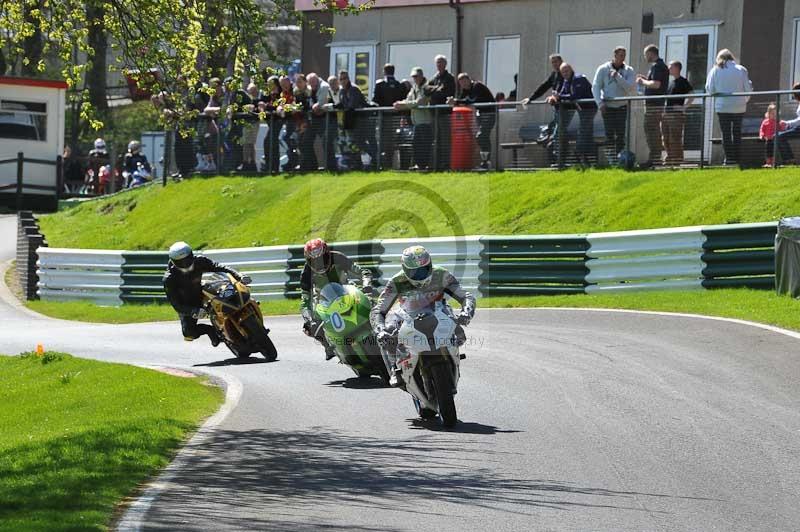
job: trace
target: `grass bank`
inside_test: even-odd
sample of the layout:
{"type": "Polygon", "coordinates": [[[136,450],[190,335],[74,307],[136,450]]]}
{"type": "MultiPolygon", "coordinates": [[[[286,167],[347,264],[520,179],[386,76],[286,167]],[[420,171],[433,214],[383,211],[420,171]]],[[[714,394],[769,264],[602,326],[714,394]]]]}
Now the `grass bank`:
{"type": "Polygon", "coordinates": [[[82,359],[59,353],[47,352],[42,357],[31,353],[16,357],[0,356],[0,451],[0,529],[22,531],[106,530],[117,505],[140,484],[166,465],[178,447],[203,419],[215,411],[223,399],[223,392],[198,378],[181,378],[146,369],[82,359]]]}
{"type": "Polygon", "coordinates": [[[186,240],[198,248],[223,248],[302,243],[311,236],[324,236],[332,240],[471,234],[524,234],[573,233],[743,222],[761,222],[800,212],[800,175],[794,169],[772,170],[710,169],[627,173],[619,170],[445,174],[369,174],[282,176],[254,178],[237,177],[197,178],[165,187],[155,186],[93,201],[42,218],[41,226],[51,246],[111,249],[164,249],[177,240],[186,240]]]}

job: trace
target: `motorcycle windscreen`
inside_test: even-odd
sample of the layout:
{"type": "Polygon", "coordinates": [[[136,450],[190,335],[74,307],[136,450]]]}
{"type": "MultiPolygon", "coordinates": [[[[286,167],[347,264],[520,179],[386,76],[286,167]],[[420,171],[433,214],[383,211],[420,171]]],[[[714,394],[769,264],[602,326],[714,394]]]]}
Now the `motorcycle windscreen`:
{"type": "Polygon", "coordinates": [[[355,301],[354,296],[347,291],[344,286],[338,283],[329,283],[320,291],[320,303],[331,312],[346,313],[353,305],[355,301]]]}

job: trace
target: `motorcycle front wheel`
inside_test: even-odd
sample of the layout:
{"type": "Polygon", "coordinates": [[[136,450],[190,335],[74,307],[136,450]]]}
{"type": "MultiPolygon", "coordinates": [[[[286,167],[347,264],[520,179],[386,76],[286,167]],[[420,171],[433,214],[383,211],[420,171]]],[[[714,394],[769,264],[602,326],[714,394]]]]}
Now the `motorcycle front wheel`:
{"type": "Polygon", "coordinates": [[[269,337],[263,325],[256,316],[250,316],[243,324],[248,333],[251,344],[264,356],[267,361],[271,362],[277,359],[277,351],[273,343],[269,337]]]}
{"type": "Polygon", "coordinates": [[[438,363],[429,368],[436,393],[436,397],[439,409],[439,414],[442,419],[442,425],[447,428],[455,426],[458,420],[452,390],[453,390],[452,375],[449,366],[445,363],[438,363]]]}

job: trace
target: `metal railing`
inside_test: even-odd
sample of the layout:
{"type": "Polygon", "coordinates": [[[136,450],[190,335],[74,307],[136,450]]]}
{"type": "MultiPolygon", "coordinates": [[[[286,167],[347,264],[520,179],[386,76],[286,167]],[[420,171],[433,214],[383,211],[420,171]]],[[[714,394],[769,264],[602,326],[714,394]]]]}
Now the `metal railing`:
{"type": "Polygon", "coordinates": [[[17,211],[21,211],[24,206],[24,195],[26,189],[35,191],[50,192],[57,197],[59,193],[63,177],[62,172],[61,156],[57,156],[54,160],[41,159],[37,158],[26,158],[23,152],[18,152],[16,157],[4,159],[0,160],[0,165],[9,164],[16,164],[16,182],[3,185],[0,185],[0,192],[14,191],[15,197],[15,206],[17,211]],[[51,166],[55,166],[55,185],[41,185],[25,182],[25,163],[51,166]]]}
{"type": "Polygon", "coordinates": [[[419,107],[413,114],[385,107],[368,107],[351,111],[333,110],[320,115],[301,112],[283,115],[269,114],[261,121],[256,114],[239,113],[229,120],[199,116],[193,138],[179,138],[169,130],[165,158],[172,173],[275,173],[324,170],[404,170],[463,171],[477,169],[516,170],[596,166],[649,167],[700,167],[724,164],[752,167],[768,165],[774,167],[794,162],[790,136],[770,143],[759,138],[759,128],[770,103],[775,103],[778,118],[799,118],[785,99],[800,92],[787,90],[724,94],[693,93],[686,95],[633,96],[603,100],[608,109],[600,111],[594,99],[578,100],[553,106],[544,101],[478,104],[465,108],[446,105],[419,107]],[[729,133],[723,136],[715,108],[717,100],[748,97],[744,112],[725,118],[729,133]],[[683,100],[682,104],[665,106],[665,102],[683,100]]]}

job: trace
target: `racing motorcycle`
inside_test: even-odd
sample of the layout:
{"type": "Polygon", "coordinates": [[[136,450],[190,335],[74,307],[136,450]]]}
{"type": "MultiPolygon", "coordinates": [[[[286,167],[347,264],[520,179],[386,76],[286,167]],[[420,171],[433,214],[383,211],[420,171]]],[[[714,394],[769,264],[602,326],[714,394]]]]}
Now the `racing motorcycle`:
{"type": "Polygon", "coordinates": [[[318,327],[322,329],[330,345],[334,346],[335,351],[341,363],[350,367],[359,378],[367,378],[377,374],[386,386],[389,380],[389,375],[383,360],[380,349],[370,324],[369,317],[373,302],[364,292],[355,286],[329,282],[320,292],[318,302],[315,306],[315,311],[321,322],[318,327]]]}
{"type": "Polygon", "coordinates": [[[201,285],[203,300],[203,307],[218,335],[236,357],[242,359],[248,358],[253,352],[260,352],[268,362],[277,359],[277,351],[269,336],[269,330],[264,327],[262,314],[259,303],[251,297],[250,288],[230,274],[215,273],[201,285]]]}
{"type": "Polygon", "coordinates": [[[457,337],[457,323],[449,306],[441,300],[430,306],[420,309],[411,308],[409,303],[401,300],[396,308],[392,310],[399,322],[396,331],[397,368],[401,370],[406,392],[411,395],[419,416],[423,419],[434,419],[438,413],[444,427],[452,427],[458,422],[454,398],[460,376],[460,362],[466,356],[459,353],[459,343],[457,337]]]}

